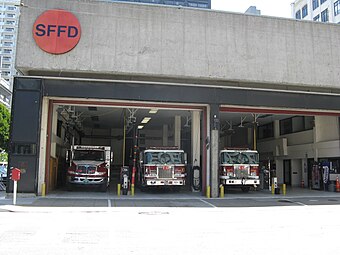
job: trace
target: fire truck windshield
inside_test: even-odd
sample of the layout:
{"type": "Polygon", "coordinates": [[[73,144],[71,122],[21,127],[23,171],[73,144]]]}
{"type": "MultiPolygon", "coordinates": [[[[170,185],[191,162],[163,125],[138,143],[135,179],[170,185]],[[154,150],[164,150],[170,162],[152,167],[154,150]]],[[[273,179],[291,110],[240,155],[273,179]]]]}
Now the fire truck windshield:
{"type": "Polygon", "coordinates": [[[259,158],[258,153],[254,152],[249,152],[231,151],[223,151],[221,155],[221,163],[224,164],[258,164],[259,160],[259,158]]]}
{"type": "Polygon", "coordinates": [[[145,164],[184,164],[184,153],[182,152],[165,151],[159,152],[154,151],[150,152],[150,151],[145,153],[145,164]]]}
{"type": "Polygon", "coordinates": [[[105,160],[104,153],[104,151],[86,150],[75,150],[74,153],[73,160],[88,160],[101,161],[105,160]]]}

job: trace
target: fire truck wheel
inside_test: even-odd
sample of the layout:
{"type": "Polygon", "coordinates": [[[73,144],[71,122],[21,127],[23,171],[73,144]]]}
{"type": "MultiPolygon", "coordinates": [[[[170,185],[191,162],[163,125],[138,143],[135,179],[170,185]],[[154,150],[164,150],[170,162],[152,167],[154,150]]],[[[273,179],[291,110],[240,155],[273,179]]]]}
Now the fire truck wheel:
{"type": "Polygon", "coordinates": [[[246,193],[249,192],[250,188],[251,187],[242,187],[241,190],[246,193]]]}
{"type": "Polygon", "coordinates": [[[140,190],[141,192],[145,192],[146,190],[146,186],[142,184],[140,186],[140,190]]]}
{"type": "Polygon", "coordinates": [[[73,191],[73,185],[69,183],[67,183],[66,186],[67,191],[73,191]]]}
{"type": "Polygon", "coordinates": [[[175,192],[180,192],[181,188],[180,186],[175,186],[171,188],[173,189],[172,190],[175,192]]]}
{"type": "Polygon", "coordinates": [[[128,193],[128,189],[123,189],[122,192],[123,195],[127,195],[128,193]]]}
{"type": "Polygon", "coordinates": [[[107,183],[104,183],[100,185],[99,190],[101,192],[106,192],[107,190],[107,183]]]}

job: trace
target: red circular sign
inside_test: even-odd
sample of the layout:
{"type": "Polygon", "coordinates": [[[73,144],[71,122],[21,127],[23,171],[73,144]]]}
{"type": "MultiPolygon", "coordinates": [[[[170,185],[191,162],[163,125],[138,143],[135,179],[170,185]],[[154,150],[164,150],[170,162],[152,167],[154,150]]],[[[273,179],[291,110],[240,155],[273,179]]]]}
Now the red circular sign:
{"type": "Polygon", "coordinates": [[[68,52],[74,48],[78,43],[80,39],[81,35],[81,29],[80,24],[77,18],[71,13],[67,11],[63,10],[48,10],[41,14],[37,19],[34,24],[33,29],[33,36],[35,41],[40,48],[45,51],[52,54],[62,54],[68,52]]]}

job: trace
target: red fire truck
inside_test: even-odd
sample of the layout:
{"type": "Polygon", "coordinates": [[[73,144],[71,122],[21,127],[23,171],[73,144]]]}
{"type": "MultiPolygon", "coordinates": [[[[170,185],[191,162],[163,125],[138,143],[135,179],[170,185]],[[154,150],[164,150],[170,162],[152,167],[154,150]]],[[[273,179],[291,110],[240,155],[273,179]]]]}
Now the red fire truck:
{"type": "Polygon", "coordinates": [[[81,185],[93,187],[99,187],[101,191],[105,192],[109,186],[110,176],[110,165],[112,161],[112,156],[110,151],[110,147],[104,146],[73,145],[68,153],[67,157],[69,162],[69,167],[67,173],[67,186],[70,191],[74,185],[81,185]]]}
{"type": "Polygon", "coordinates": [[[220,184],[225,185],[226,188],[231,187],[238,187],[242,189],[242,191],[247,192],[249,191],[251,187],[255,188],[260,185],[259,170],[259,156],[258,152],[254,150],[242,149],[225,149],[220,151],[220,174],[219,178],[220,180],[220,184]]]}
{"type": "Polygon", "coordinates": [[[153,147],[145,150],[140,153],[139,161],[138,174],[138,178],[139,184],[142,190],[147,187],[156,186],[162,186],[175,187],[179,188],[185,185],[186,181],[187,172],[186,171],[187,157],[183,150],[181,150],[176,147],[153,147]]]}

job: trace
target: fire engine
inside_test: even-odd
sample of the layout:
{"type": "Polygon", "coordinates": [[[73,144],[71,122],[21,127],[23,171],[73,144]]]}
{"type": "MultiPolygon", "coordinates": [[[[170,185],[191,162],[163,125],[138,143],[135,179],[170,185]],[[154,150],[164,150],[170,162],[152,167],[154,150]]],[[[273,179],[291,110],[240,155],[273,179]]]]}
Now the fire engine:
{"type": "Polygon", "coordinates": [[[186,173],[187,156],[185,152],[175,147],[152,147],[154,148],[149,148],[141,152],[139,158],[138,177],[139,183],[142,190],[147,187],[156,186],[164,186],[180,188],[186,184],[186,180],[187,172],[186,173]]]}
{"type": "Polygon", "coordinates": [[[225,149],[220,151],[220,174],[219,178],[220,180],[220,184],[224,185],[228,188],[229,187],[238,187],[242,189],[242,191],[247,192],[249,191],[251,187],[255,188],[260,184],[259,171],[259,156],[258,152],[254,150],[242,149],[225,149]]]}
{"type": "Polygon", "coordinates": [[[105,192],[109,186],[110,178],[110,167],[112,160],[112,156],[111,152],[110,147],[104,146],[93,146],[77,145],[73,145],[68,153],[66,157],[69,162],[69,167],[67,171],[67,186],[70,191],[74,185],[81,185],[94,187],[98,187],[101,191],[105,192]]]}

